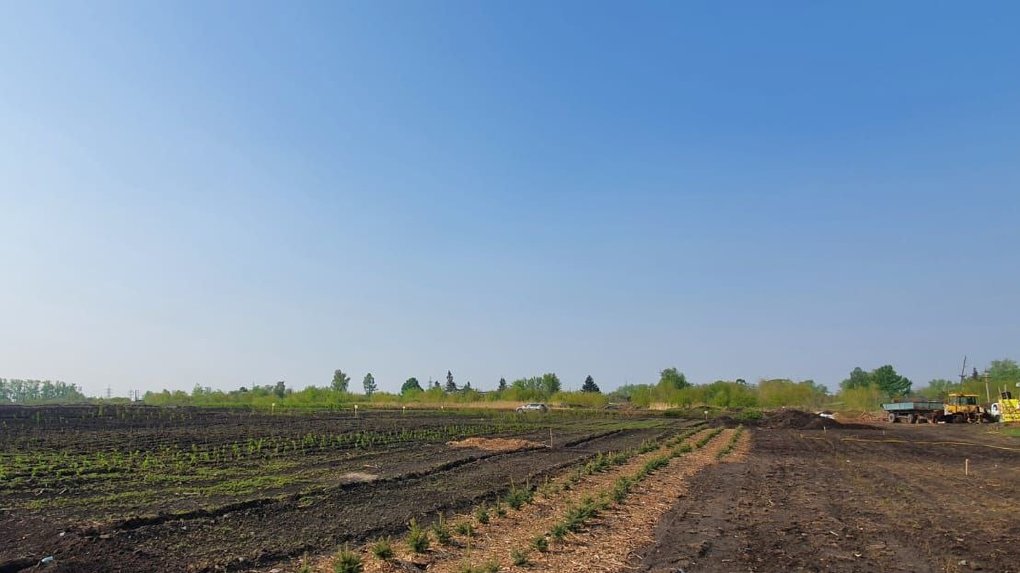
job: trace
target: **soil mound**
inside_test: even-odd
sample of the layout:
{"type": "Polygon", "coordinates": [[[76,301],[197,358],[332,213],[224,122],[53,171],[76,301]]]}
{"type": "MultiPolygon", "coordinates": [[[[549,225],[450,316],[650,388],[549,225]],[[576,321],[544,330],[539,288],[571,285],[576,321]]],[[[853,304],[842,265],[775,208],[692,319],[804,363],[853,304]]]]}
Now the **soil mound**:
{"type": "Polygon", "coordinates": [[[493,438],[483,438],[473,437],[462,440],[448,442],[447,445],[458,448],[474,448],[486,451],[506,452],[533,448],[544,447],[542,444],[521,439],[493,438]]]}
{"type": "Polygon", "coordinates": [[[865,424],[847,423],[842,423],[834,419],[820,416],[816,414],[793,409],[782,409],[765,415],[760,426],[765,428],[778,429],[820,430],[827,429],[873,429],[873,427],[865,424]]]}

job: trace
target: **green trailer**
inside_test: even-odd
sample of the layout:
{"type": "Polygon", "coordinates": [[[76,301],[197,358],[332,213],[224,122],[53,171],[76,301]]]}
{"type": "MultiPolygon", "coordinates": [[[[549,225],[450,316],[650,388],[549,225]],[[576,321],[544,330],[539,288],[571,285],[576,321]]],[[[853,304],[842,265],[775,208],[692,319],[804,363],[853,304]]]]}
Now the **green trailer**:
{"type": "Polygon", "coordinates": [[[934,423],[941,421],[944,415],[944,403],[940,401],[917,401],[913,402],[904,402],[888,403],[882,404],[882,408],[887,412],[889,422],[892,423],[902,422],[914,424],[923,421],[934,423]]]}

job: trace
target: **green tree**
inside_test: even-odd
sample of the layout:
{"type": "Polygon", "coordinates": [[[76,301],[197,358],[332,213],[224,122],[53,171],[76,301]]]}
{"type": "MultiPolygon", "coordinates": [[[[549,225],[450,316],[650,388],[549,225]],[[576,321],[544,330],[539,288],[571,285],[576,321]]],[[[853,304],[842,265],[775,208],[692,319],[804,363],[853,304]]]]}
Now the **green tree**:
{"type": "Polygon", "coordinates": [[[874,385],[889,397],[897,397],[907,395],[910,391],[912,384],[910,380],[896,372],[893,366],[889,365],[884,365],[871,372],[870,377],[874,385]]]}
{"type": "Polygon", "coordinates": [[[663,388],[670,388],[678,390],[691,386],[683,373],[681,373],[674,367],[664,369],[660,373],[660,377],[659,386],[663,388]]]}
{"type": "Polygon", "coordinates": [[[918,393],[927,398],[934,400],[943,400],[947,397],[948,393],[956,391],[958,385],[951,380],[943,379],[934,379],[929,382],[927,386],[918,390],[918,393]]]}
{"type": "Polygon", "coordinates": [[[600,393],[600,390],[596,383],[591,375],[588,375],[585,380],[581,388],[581,392],[594,393],[600,393]]]}
{"type": "Polygon", "coordinates": [[[415,377],[411,377],[406,380],[403,384],[401,388],[401,394],[404,395],[414,391],[422,392],[424,391],[419,382],[415,377]]]}
{"type": "Polygon", "coordinates": [[[273,388],[273,393],[279,398],[283,398],[286,394],[286,381],[277,381],[273,388]]]}
{"type": "Polygon", "coordinates": [[[343,393],[347,393],[350,380],[350,377],[338,368],[334,373],[332,381],[331,387],[334,392],[343,393]]]}
{"type": "Polygon", "coordinates": [[[1016,361],[1009,359],[1003,359],[999,360],[993,360],[985,373],[987,375],[989,383],[997,389],[1002,386],[1015,387],[1017,383],[1020,383],[1020,366],[1016,361]]]}
{"type": "Polygon", "coordinates": [[[842,381],[840,384],[841,389],[846,390],[850,389],[870,386],[872,382],[870,374],[866,372],[860,367],[855,367],[851,373],[849,378],[842,381]]]}
{"type": "Polygon", "coordinates": [[[909,394],[912,384],[910,380],[896,372],[893,366],[885,365],[866,373],[859,367],[855,368],[848,379],[843,380],[840,385],[843,391],[861,388],[875,387],[887,397],[897,397],[909,394]]]}
{"type": "Polygon", "coordinates": [[[451,371],[448,370],[446,381],[445,391],[449,393],[456,392],[457,390],[457,386],[454,381],[454,378],[451,371]]]}
{"type": "Polygon", "coordinates": [[[367,373],[363,380],[363,384],[365,395],[369,397],[376,391],[377,387],[374,377],[371,373],[367,373]]]}
{"type": "Polygon", "coordinates": [[[560,391],[561,385],[559,378],[555,373],[545,373],[541,379],[541,387],[544,394],[548,397],[560,391]]]}
{"type": "Polygon", "coordinates": [[[498,391],[501,392],[505,391],[507,388],[507,382],[505,378],[501,377],[499,381],[498,387],[498,391]]]}

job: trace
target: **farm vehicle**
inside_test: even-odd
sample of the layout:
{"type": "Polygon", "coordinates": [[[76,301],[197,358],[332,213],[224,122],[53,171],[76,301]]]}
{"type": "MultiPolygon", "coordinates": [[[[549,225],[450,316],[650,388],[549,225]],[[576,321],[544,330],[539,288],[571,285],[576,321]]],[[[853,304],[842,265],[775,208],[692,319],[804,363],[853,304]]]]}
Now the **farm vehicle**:
{"type": "Polygon", "coordinates": [[[940,422],[953,423],[969,423],[993,421],[991,414],[979,405],[977,395],[970,394],[950,393],[945,402],[935,401],[896,402],[883,404],[882,408],[886,411],[889,422],[894,423],[899,422],[914,423],[923,422],[936,423],[940,422]]]}
{"type": "Polygon", "coordinates": [[[993,402],[989,408],[989,415],[996,421],[1004,423],[1020,423],[1020,400],[1013,398],[1012,393],[1004,390],[1000,394],[1000,398],[997,402],[993,402]]]}

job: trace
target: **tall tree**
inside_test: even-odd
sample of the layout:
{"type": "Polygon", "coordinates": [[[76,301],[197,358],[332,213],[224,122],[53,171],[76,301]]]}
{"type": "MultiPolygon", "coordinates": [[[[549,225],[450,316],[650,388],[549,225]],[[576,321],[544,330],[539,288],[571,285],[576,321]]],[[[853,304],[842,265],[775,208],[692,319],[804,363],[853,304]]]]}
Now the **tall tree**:
{"type": "Polygon", "coordinates": [[[942,400],[946,398],[948,393],[956,390],[957,384],[950,380],[944,379],[934,379],[928,382],[927,387],[919,389],[918,393],[930,399],[937,400],[942,400]]]}
{"type": "Polygon", "coordinates": [[[501,377],[498,384],[498,391],[502,392],[506,390],[507,388],[507,382],[505,378],[501,377]]]}
{"type": "Polygon", "coordinates": [[[350,377],[338,368],[334,373],[332,381],[331,387],[334,392],[340,392],[347,393],[350,381],[350,377]]]}
{"type": "Polygon", "coordinates": [[[585,380],[581,388],[581,392],[596,393],[600,393],[600,390],[596,383],[591,375],[588,375],[585,380]]]}
{"type": "Polygon", "coordinates": [[[283,398],[286,394],[286,381],[278,381],[273,388],[273,393],[279,398],[283,398]]]}
{"type": "Polygon", "coordinates": [[[367,373],[363,380],[363,385],[366,396],[371,397],[374,392],[376,391],[377,387],[374,377],[371,373],[367,373]]]}
{"type": "Polygon", "coordinates": [[[682,389],[690,386],[690,384],[687,380],[685,375],[677,370],[675,367],[670,367],[665,369],[660,372],[660,377],[659,386],[663,388],[667,388],[682,389]]]}
{"type": "Polygon", "coordinates": [[[445,392],[457,392],[457,387],[454,381],[454,378],[451,371],[448,371],[446,378],[446,383],[445,392]]]}
{"type": "Polygon", "coordinates": [[[547,397],[559,392],[561,388],[561,384],[558,376],[554,373],[545,373],[541,378],[541,386],[542,390],[547,397]]]}
{"type": "Polygon", "coordinates": [[[859,367],[855,367],[851,373],[848,379],[843,380],[840,384],[840,387],[845,390],[856,388],[872,386],[872,382],[871,375],[859,367]]]}
{"type": "Polygon", "coordinates": [[[416,391],[422,392],[424,391],[419,382],[415,377],[411,377],[406,380],[403,384],[401,388],[401,394],[403,395],[409,393],[407,392],[416,391]]]}
{"type": "Polygon", "coordinates": [[[1015,386],[1020,380],[1020,366],[1016,361],[1009,359],[1003,359],[999,360],[993,360],[985,373],[988,376],[989,382],[997,388],[1001,386],[1015,386]]]}
{"type": "Polygon", "coordinates": [[[910,380],[896,372],[893,366],[889,365],[884,365],[871,372],[870,376],[874,384],[887,395],[891,397],[896,397],[905,395],[909,393],[912,385],[910,380]]]}

